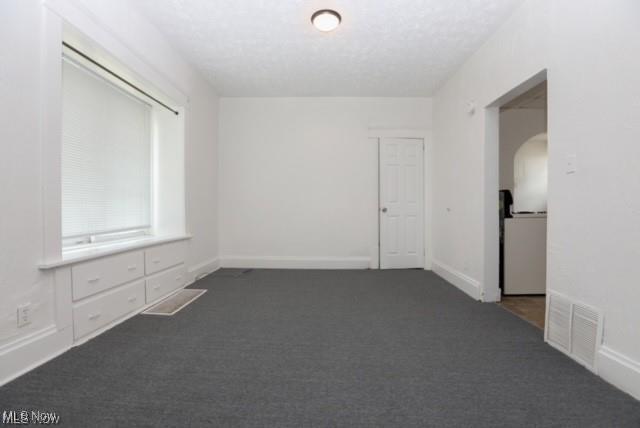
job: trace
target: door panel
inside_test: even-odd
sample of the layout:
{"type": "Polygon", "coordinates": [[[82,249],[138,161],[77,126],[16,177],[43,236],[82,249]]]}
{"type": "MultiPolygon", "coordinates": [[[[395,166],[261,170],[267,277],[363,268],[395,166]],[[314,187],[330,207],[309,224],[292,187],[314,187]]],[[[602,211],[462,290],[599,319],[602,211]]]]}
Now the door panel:
{"type": "Polygon", "coordinates": [[[418,224],[417,226],[418,219],[414,216],[408,216],[406,222],[407,227],[406,230],[407,254],[416,255],[418,250],[418,245],[417,241],[419,236],[417,234],[418,224]]]}
{"type": "Polygon", "coordinates": [[[380,142],[379,153],[380,189],[380,265],[382,269],[403,268],[419,268],[424,266],[424,167],[423,140],[417,139],[383,138],[380,142]]]}
{"type": "Polygon", "coordinates": [[[399,196],[399,166],[395,165],[390,165],[388,173],[388,201],[391,203],[397,203],[399,196]]]}

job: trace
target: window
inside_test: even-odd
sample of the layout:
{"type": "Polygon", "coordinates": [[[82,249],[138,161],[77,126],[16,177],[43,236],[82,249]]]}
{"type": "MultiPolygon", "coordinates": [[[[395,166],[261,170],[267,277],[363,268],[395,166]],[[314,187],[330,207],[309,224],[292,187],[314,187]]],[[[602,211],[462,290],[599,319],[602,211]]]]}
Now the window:
{"type": "Polygon", "coordinates": [[[63,246],[67,247],[129,237],[133,235],[149,233],[152,223],[152,160],[151,107],[147,104],[71,58],[65,57],[63,61],[62,174],[62,232],[63,246]]]}

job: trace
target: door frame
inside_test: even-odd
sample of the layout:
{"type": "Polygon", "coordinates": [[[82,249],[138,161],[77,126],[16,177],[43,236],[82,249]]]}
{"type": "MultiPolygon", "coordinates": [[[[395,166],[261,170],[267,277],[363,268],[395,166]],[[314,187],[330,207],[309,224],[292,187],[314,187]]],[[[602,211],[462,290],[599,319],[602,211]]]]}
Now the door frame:
{"type": "MultiPolygon", "coordinates": [[[[550,89],[547,69],[543,69],[514,87],[484,107],[485,121],[483,197],[483,239],[484,243],[483,278],[479,299],[484,302],[499,302],[502,298],[499,283],[499,217],[496,209],[499,198],[499,133],[500,107],[541,83],[547,81],[547,94],[548,100],[550,89]]],[[[551,209],[548,208],[547,217],[547,274],[545,284],[545,293],[547,297],[546,307],[548,311],[549,281],[549,261],[550,235],[549,230],[551,209]]],[[[547,100],[547,132],[549,147],[551,147],[551,139],[549,123],[549,105],[547,100]]],[[[551,178],[549,175],[548,186],[548,194],[552,184],[551,178]]],[[[551,162],[551,151],[549,151],[549,162],[551,162]]]]}
{"type": "Polygon", "coordinates": [[[385,138],[410,139],[419,139],[423,141],[423,180],[424,202],[423,212],[424,222],[424,251],[423,270],[432,270],[432,230],[431,226],[432,212],[432,166],[431,162],[432,158],[432,134],[431,130],[422,129],[402,128],[393,129],[385,128],[369,128],[368,136],[371,142],[375,141],[375,148],[376,152],[375,161],[376,178],[375,182],[377,198],[375,207],[376,227],[374,248],[371,253],[372,260],[371,265],[371,269],[380,269],[381,264],[380,251],[380,228],[381,224],[380,211],[381,202],[380,199],[380,159],[379,155],[380,139],[385,138]]]}

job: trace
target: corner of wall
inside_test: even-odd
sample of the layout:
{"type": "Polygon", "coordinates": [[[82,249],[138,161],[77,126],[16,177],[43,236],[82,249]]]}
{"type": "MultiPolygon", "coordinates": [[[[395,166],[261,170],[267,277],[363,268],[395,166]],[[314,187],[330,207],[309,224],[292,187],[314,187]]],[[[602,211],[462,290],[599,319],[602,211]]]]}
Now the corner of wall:
{"type": "Polygon", "coordinates": [[[10,382],[15,379],[65,352],[70,349],[73,343],[73,330],[70,326],[59,330],[55,325],[51,325],[19,341],[14,343],[0,351],[0,386],[10,382]]]}
{"type": "Polygon", "coordinates": [[[482,295],[480,283],[476,280],[461,272],[437,260],[432,260],[432,268],[433,272],[464,292],[475,300],[481,300],[482,295]]]}
{"type": "Polygon", "coordinates": [[[209,260],[188,268],[188,273],[189,277],[187,285],[189,285],[210,274],[220,269],[220,260],[216,257],[209,260]]]}

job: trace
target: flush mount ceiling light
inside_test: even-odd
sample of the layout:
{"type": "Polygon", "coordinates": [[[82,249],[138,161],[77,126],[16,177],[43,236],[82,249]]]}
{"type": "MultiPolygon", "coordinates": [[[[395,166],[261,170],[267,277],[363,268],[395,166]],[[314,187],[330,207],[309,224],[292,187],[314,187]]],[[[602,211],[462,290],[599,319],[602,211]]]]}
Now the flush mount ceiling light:
{"type": "Polygon", "coordinates": [[[311,21],[315,28],[323,32],[329,32],[333,30],[338,27],[341,22],[341,15],[337,12],[333,10],[327,9],[322,9],[324,10],[319,10],[314,13],[311,18],[311,21]]]}

